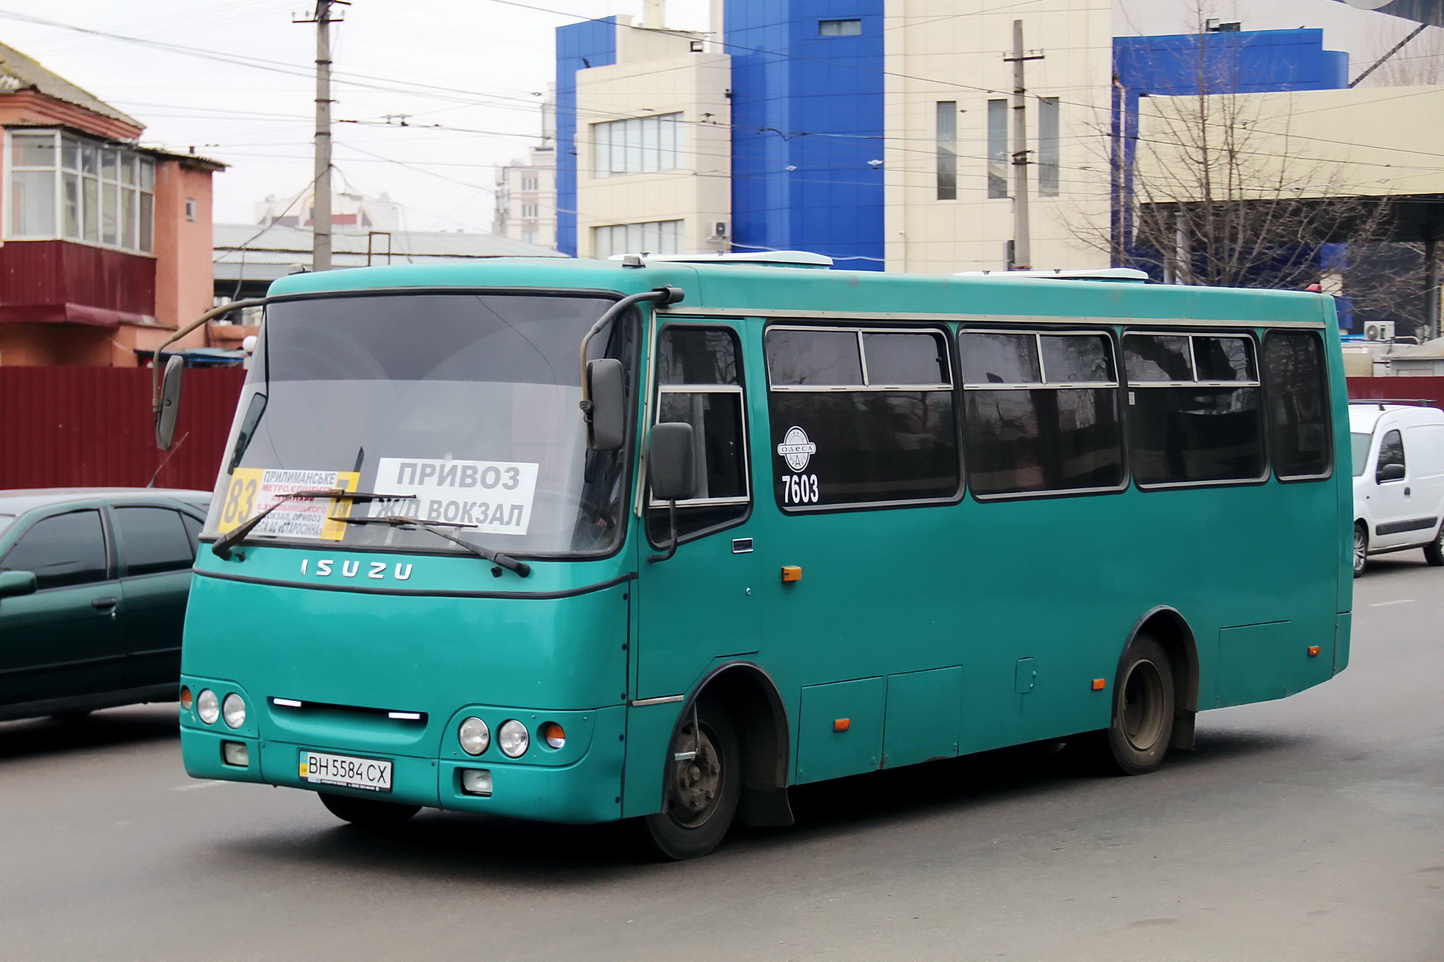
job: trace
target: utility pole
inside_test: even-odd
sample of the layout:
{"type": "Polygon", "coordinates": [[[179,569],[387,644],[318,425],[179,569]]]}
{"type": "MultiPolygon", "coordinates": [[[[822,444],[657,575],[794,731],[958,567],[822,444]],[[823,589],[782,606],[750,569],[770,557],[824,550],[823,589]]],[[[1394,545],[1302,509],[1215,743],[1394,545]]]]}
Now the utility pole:
{"type": "Polygon", "coordinates": [[[1041,52],[1025,54],[1023,47],[1023,20],[1014,20],[1013,25],[1013,51],[1011,56],[1005,56],[1004,61],[1014,63],[1013,120],[1013,133],[1014,149],[1012,154],[1013,174],[1014,218],[1013,269],[1024,270],[1031,268],[1031,251],[1027,168],[1029,163],[1026,136],[1025,61],[1044,59],[1041,52]]]}
{"type": "Polygon", "coordinates": [[[349,5],[350,0],[317,0],[312,18],[292,18],[296,23],[315,23],[317,30],[314,162],[312,225],[313,237],[313,272],[326,271],[332,269],[332,208],[331,168],[332,160],[330,73],[331,64],[329,25],[343,18],[332,15],[332,5],[349,5]]]}

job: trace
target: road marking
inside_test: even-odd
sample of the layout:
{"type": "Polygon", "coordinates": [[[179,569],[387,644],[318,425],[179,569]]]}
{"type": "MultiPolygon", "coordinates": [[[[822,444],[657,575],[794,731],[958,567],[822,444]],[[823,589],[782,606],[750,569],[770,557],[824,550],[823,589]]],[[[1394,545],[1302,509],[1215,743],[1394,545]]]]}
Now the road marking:
{"type": "Polygon", "coordinates": [[[210,788],[226,784],[226,782],[221,780],[203,780],[195,783],[173,787],[172,791],[189,791],[210,788]]]}
{"type": "Polygon", "coordinates": [[[1401,599],[1397,600],[1377,603],[1371,603],[1368,607],[1381,607],[1409,603],[1414,603],[1414,599],[1401,599]]]}

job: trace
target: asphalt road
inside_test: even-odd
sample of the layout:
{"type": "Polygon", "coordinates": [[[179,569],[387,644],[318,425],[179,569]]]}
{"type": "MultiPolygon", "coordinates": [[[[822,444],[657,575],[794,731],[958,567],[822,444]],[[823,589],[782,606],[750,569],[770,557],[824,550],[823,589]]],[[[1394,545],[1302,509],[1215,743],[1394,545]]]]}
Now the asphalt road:
{"type": "Polygon", "coordinates": [[[306,792],[188,780],[180,765],[171,708],[114,709],[68,725],[48,720],[0,724],[0,960],[281,960],[291,959],[644,960],[1214,960],[1435,962],[1444,956],[1444,574],[1411,552],[1377,559],[1357,587],[1353,665],[1333,682],[1283,701],[1201,714],[1196,751],[1172,756],[1160,772],[1141,778],[1098,777],[1081,772],[1066,753],[1005,752],[794,790],[796,828],[739,835],[703,861],[660,865],[637,859],[625,828],[568,828],[426,812],[392,835],[368,835],[340,825],[306,792]]]}

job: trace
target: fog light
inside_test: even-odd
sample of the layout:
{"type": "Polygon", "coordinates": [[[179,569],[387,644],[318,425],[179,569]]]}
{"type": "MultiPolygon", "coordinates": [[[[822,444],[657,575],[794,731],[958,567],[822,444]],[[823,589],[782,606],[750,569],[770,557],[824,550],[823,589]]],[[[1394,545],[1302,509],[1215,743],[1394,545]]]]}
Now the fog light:
{"type": "Polygon", "coordinates": [[[490,732],[488,727],[482,719],[473,716],[465,719],[459,727],[458,736],[459,742],[464,751],[473,756],[483,754],[490,745],[490,732]]]}
{"type": "Polygon", "coordinates": [[[219,717],[220,711],[219,698],[211,689],[203,689],[196,698],[196,709],[199,719],[206,724],[214,724],[219,717]]]}
{"type": "Polygon", "coordinates": [[[488,770],[460,769],[462,790],[465,794],[481,796],[491,796],[493,791],[493,784],[492,773],[488,770]]]}
{"type": "Polygon", "coordinates": [[[514,719],[503,722],[498,733],[498,743],[503,753],[512,758],[516,758],[525,754],[529,746],[529,734],[524,724],[514,719]]]}
{"type": "Polygon", "coordinates": [[[227,765],[244,768],[249,765],[249,755],[247,745],[241,742],[223,741],[222,746],[223,760],[227,765]]]}
{"type": "Polygon", "coordinates": [[[243,698],[235,693],[229,693],[222,702],[222,715],[227,726],[233,729],[237,729],[245,723],[246,717],[246,708],[243,698]]]}
{"type": "Polygon", "coordinates": [[[560,749],[565,746],[566,738],[565,732],[559,724],[553,723],[545,723],[540,730],[540,735],[551,749],[560,749]]]}

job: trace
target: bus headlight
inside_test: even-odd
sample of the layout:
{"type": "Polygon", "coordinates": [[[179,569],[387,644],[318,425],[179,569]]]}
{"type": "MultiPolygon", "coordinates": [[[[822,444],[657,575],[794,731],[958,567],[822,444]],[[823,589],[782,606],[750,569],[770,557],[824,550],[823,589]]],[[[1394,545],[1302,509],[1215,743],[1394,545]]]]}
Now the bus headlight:
{"type": "Polygon", "coordinates": [[[220,713],[220,706],[219,699],[213,690],[204,689],[196,697],[195,703],[197,715],[203,723],[210,725],[216,722],[220,713]]]}
{"type": "Polygon", "coordinates": [[[516,758],[525,754],[529,746],[530,737],[528,731],[523,723],[513,719],[503,723],[498,732],[498,744],[505,755],[512,758],[516,758]]]}
{"type": "Polygon", "coordinates": [[[458,736],[461,747],[467,753],[474,756],[483,754],[489,746],[491,738],[489,728],[483,720],[474,716],[464,719],[459,728],[458,736]]]}
{"type": "Polygon", "coordinates": [[[247,713],[244,700],[239,694],[233,692],[228,694],[224,699],[221,706],[222,715],[226,725],[234,730],[245,724],[247,713]]]}

